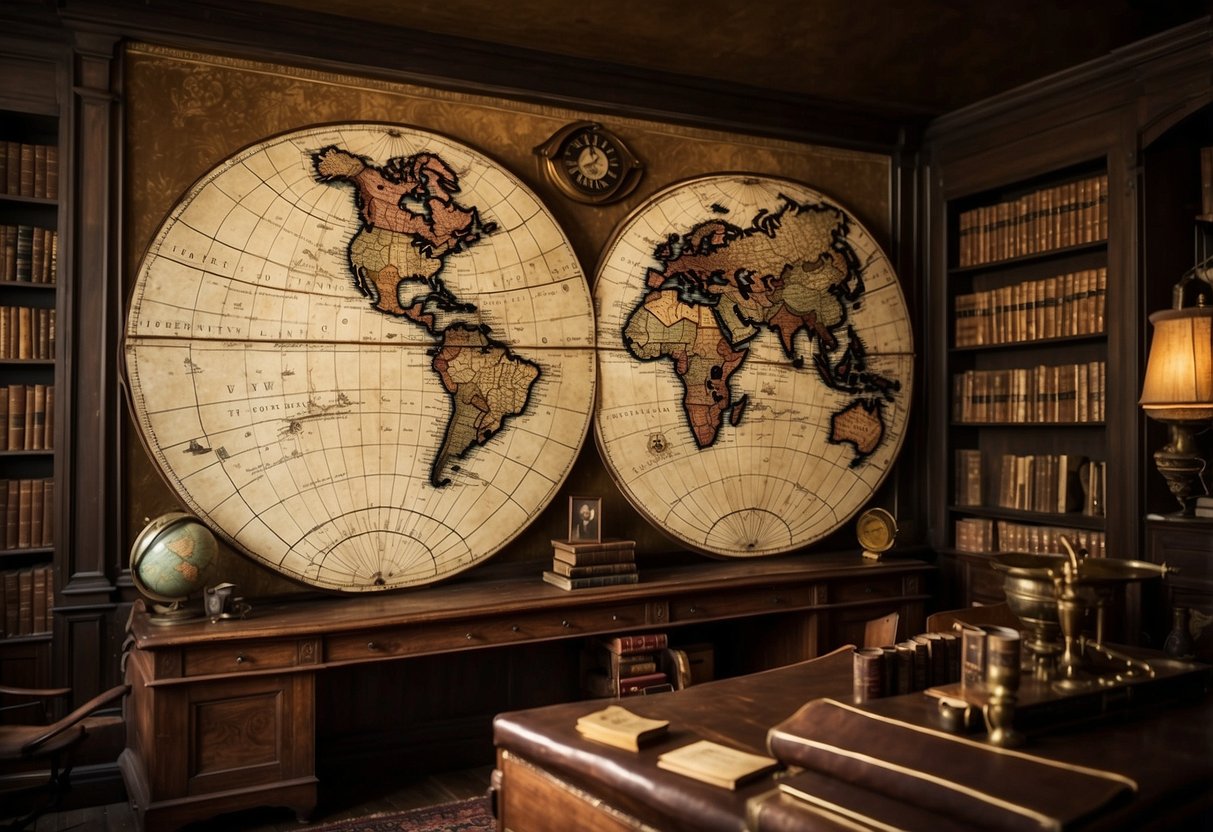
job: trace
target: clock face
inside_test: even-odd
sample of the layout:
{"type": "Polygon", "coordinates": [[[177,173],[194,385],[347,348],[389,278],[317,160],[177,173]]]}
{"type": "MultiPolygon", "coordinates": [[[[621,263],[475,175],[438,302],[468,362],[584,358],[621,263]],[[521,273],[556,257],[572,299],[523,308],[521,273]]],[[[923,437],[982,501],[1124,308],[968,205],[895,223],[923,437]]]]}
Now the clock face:
{"type": "Polygon", "coordinates": [[[863,512],[857,520],[856,532],[859,543],[866,549],[877,552],[886,550],[892,546],[898,529],[893,516],[883,509],[873,508],[863,512]]]}
{"type": "Polygon", "coordinates": [[[567,196],[580,202],[601,204],[621,198],[631,191],[640,178],[643,167],[618,136],[595,122],[579,122],[568,125],[557,132],[546,142],[535,150],[545,161],[545,171],[549,179],[567,196]]]}
{"type": "Polygon", "coordinates": [[[609,139],[596,130],[587,130],[573,136],[566,144],[562,152],[562,162],[572,185],[589,195],[607,191],[621,179],[623,173],[619,150],[609,139]]]}

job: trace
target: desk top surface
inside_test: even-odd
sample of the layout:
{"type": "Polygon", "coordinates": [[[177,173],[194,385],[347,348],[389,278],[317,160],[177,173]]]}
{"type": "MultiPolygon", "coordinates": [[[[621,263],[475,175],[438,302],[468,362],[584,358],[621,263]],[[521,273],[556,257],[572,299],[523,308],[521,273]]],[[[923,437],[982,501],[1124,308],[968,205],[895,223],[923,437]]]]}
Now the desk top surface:
{"type": "MultiPolygon", "coordinates": [[[[821,658],[744,677],[722,680],[673,693],[624,699],[623,705],[641,716],[671,721],[667,737],[634,753],[583,739],[575,729],[576,718],[601,707],[605,701],[576,702],[498,715],[493,733],[498,748],[519,756],[660,828],[743,830],[748,800],[773,789],[782,771],[728,791],[656,768],[659,754],[703,738],[755,753],[768,754],[768,729],[790,717],[808,701],[823,698],[849,700],[852,686],[851,648],[843,648],[821,658]]],[[[1081,827],[1103,829],[1132,828],[1132,822],[1165,804],[1171,810],[1183,800],[1208,799],[1213,782],[1213,697],[1205,694],[1167,705],[1121,711],[1098,721],[1034,733],[1023,752],[1053,760],[1118,772],[1139,784],[1135,797],[1081,827]]],[[[877,710],[910,723],[932,726],[936,712],[934,699],[920,693],[876,701],[877,710]]]]}
{"type": "Polygon", "coordinates": [[[637,584],[567,591],[543,583],[538,565],[521,573],[516,567],[495,571],[489,566],[463,578],[419,590],[310,597],[263,602],[252,599],[253,610],[247,619],[213,622],[206,619],[170,626],[151,625],[145,607],[137,602],[128,627],[140,650],[197,643],[248,639],[289,638],[429,623],[455,622],[546,610],[550,611],[661,599],[700,592],[783,586],[805,582],[854,579],[922,573],[933,569],[928,563],[907,559],[866,560],[856,555],[813,555],[805,556],[720,561],[706,560],[688,565],[650,567],[639,563],[640,580],[637,584]]]}

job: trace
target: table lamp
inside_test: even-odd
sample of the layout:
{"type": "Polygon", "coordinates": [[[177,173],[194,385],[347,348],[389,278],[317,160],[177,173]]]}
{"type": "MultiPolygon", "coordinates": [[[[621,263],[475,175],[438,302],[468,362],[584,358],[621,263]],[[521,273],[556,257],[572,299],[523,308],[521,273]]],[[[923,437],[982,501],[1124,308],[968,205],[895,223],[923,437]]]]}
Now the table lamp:
{"type": "Polygon", "coordinates": [[[1213,424],[1213,286],[1206,283],[1192,270],[1176,286],[1174,308],[1153,313],[1148,319],[1155,329],[1139,404],[1148,416],[1168,426],[1170,442],[1154,454],[1156,466],[1181,506],[1180,516],[1194,516],[1196,497],[1209,493],[1204,478],[1207,462],[1201,455],[1195,436],[1213,424]],[[1184,307],[1184,300],[1189,293],[1195,296],[1195,305],[1184,307]]]}

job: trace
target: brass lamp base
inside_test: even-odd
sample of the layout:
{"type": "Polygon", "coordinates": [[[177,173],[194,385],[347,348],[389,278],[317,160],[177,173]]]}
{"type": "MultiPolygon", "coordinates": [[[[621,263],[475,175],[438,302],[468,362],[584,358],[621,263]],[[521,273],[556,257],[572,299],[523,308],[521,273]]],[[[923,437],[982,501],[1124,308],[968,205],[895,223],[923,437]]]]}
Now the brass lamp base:
{"type": "Polygon", "coordinates": [[[1194,436],[1209,426],[1206,421],[1159,420],[1167,423],[1170,435],[1170,442],[1154,454],[1155,463],[1160,473],[1167,482],[1169,489],[1181,506],[1180,516],[1190,517],[1195,515],[1195,499],[1208,493],[1203,477],[1207,462],[1200,455],[1194,436]]]}

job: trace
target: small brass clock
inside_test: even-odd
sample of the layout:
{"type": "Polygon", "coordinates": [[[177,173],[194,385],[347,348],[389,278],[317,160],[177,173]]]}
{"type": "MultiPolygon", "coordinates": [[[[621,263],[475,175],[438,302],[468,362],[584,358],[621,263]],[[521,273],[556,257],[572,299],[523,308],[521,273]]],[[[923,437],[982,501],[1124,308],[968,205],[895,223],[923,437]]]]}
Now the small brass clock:
{"type": "Polygon", "coordinates": [[[870,508],[861,513],[856,524],[856,532],[858,541],[863,550],[863,558],[879,560],[884,552],[893,546],[898,529],[895,518],[884,508],[870,508]]]}
{"type": "Polygon", "coordinates": [[[643,165],[616,134],[596,122],[583,121],[569,124],[554,133],[547,141],[535,148],[535,153],[541,157],[545,175],[568,197],[587,204],[605,204],[624,197],[634,189],[643,172],[643,165]]]}

